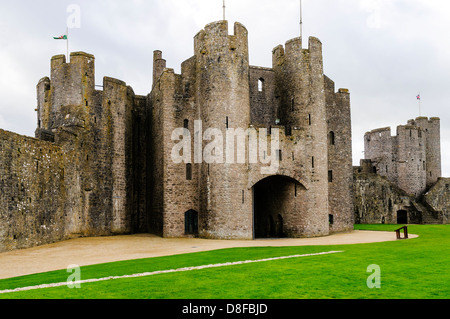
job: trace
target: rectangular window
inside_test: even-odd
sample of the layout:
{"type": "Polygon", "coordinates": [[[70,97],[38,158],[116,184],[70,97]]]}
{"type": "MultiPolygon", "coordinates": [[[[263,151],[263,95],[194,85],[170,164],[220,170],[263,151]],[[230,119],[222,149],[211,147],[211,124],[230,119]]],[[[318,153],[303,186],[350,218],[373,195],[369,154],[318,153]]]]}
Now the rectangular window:
{"type": "Polygon", "coordinates": [[[186,163],[186,180],[192,180],[192,164],[188,163],[187,165],[186,163]]]}
{"type": "Polygon", "coordinates": [[[277,159],[278,161],[282,161],[282,150],[278,150],[277,153],[277,159]]]}
{"type": "Polygon", "coordinates": [[[263,92],[264,86],[264,79],[260,78],[258,81],[258,92],[263,92]]]}
{"type": "Polygon", "coordinates": [[[330,213],[329,218],[329,224],[332,225],[334,224],[334,215],[331,215],[330,213]]]}
{"type": "Polygon", "coordinates": [[[312,168],[315,168],[315,159],[316,158],[312,157],[312,168]]]}
{"type": "Polygon", "coordinates": [[[331,183],[333,182],[333,171],[328,171],[328,182],[331,183]]]}

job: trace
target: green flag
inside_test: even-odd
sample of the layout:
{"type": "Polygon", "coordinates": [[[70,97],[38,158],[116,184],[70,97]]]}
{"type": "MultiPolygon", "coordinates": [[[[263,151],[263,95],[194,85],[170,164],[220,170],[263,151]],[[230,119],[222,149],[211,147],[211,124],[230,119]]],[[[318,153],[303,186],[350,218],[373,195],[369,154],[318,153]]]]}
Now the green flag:
{"type": "Polygon", "coordinates": [[[59,37],[53,37],[53,39],[60,40],[67,40],[67,35],[63,35],[59,37]]]}

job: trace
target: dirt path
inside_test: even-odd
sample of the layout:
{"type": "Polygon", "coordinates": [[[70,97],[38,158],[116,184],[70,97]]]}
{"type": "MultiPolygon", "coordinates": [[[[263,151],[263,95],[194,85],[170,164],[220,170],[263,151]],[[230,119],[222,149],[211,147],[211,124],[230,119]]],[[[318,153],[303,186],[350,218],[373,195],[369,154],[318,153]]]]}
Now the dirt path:
{"type": "MultiPolygon", "coordinates": [[[[270,247],[320,245],[338,245],[395,241],[396,237],[394,232],[354,231],[349,233],[337,234],[319,238],[258,240],[252,241],[190,239],[166,239],[151,235],[139,235],[75,239],[58,243],[0,254],[0,279],[50,271],[64,269],[73,264],[81,266],[125,260],[164,256],[237,247],[270,247]]],[[[410,234],[410,238],[419,237],[410,234]]]]}

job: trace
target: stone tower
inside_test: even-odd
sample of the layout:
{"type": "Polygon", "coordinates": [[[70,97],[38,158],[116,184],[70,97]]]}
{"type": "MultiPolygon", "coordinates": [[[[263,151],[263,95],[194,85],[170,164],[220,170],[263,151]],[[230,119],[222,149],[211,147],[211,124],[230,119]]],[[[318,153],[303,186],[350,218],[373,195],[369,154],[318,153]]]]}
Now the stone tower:
{"type": "MultiPolygon", "coordinates": [[[[0,196],[0,251],[25,248],[80,236],[96,236],[150,232],[165,237],[197,237],[223,239],[248,239],[274,237],[315,237],[353,229],[350,93],[345,89],[335,90],[334,82],[323,73],[322,43],[312,36],[308,41],[308,48],[302,48],[302,38],[296,38],[274,48],[272,52],[273,63],[271,68],[249,65],[248,30],[241,23],[234,23],[234,34],[229,34],[227,20],[207,24],[194,38],[194,54],[181,64],[181,75],[168,68],[162,52],[158,50],[153,53],[152,85],[147,96],[136,95],[131,87],[121,80],[104,77],[102,85],[95,85],[95,56],[82,52],[72,52],[69,64],[63,54],[51,58],[50,77],[43,77],[37,85],[37,120],[36,139],[0,130],[0,167],[2,192],[0,196]]],[[[427,173],[430,183],[440,174],[437,150],[429,143],[427,173]]],[[[439,133],[433,121],[426,123],[429,135],[439,133]]]]}
{"type": "Polygon", "coordinates": [[[43,78],[37,86],[38,104],[37,112],[38,118],[37,138],[53,142],[62,147],[66,155],[65,166],[65,179],[67,195],[66,202],[67,216],[66,231],[71,234],[94,235],[103,235],[113,233],[130,233],[135,226],[137,221],[132,221],[138,213],[133,213],[132,194],[133,185],[132,156],[133,141],[132,134],[134,112],[147,105],[145,98],[135,96],[133,90],[122,81],[105,77],[101,90],[97,90],[95,84],[95,57],[83,52],[71,53],[70,63],[66,63],[65,55],[54,56],[51,61],[51,78],[43,78]]]}
{"type": "Polygon", "coordinates": [[[323,74],[322,44],[317,38],[309,38],[308,49],[302,49],[302,38],[296,38],[273,50],[273,68],[263,68],[249,65],[247,29],[239,23],[234,24],[234,35],[228,35],[228,21],[219,21],[208,25],[194,37],[194,56],[182,63],[180,75],[167,68],[160,50],[154,53],[154,78],[153,89],[150,95],[152,136],[155,140],[152,147],[154,169],[151,178],[154,187],[150,220],[152,231],[167,237],[194,235],[207,238],[238,239],[286,236],[295,237],[327,235],[331,232],[350,230],[353,224],[352,201],[352,168],[350,103],[348,90],[334,91],[334,83],[323,74]],[[239,161],[237,148],[239,137],[231,134],[239,130],[245,134],[246,156],[250,153],[250,130],[265,129],[269,145],[274,145],[279,132],[279,144],[277,149],[259,150],[259,162],[239,161]],[[181,152],[192,151],[183,161],[173,162],[173,149],[177,142],[189,137],[189,141],[181,152]],[[280,163],[275,173],[262,173],[263,161],[272,156],[280,163]],[[211,149],[211,141],[220,145],[234,145],[233,157],[225,153],[226,147],[211,149]]]}
{"type": "Polygon", "coordinates": [[[440,122],[440,118],[430,118],[420,117],[414,120],[409,120],[407,125],[398,126],[396,136],[391,136],[391,128],[385,128],[374,130],[365,134],[365,159],[370,160],[373,167],[373,171],[387,178],[401,189],[409,194],[417,197],[424,194],[431,186],[435,185],[437,181],[441,176],[440,122]]]}

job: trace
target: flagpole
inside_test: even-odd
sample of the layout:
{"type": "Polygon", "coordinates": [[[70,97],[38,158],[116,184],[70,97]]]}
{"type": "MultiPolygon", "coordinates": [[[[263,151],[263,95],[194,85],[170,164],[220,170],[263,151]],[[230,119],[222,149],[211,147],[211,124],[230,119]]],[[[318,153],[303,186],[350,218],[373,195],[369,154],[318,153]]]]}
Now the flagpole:
{"type": "Polygon", "coordinates": [[[419,117],[423,116],[422,115],[421,99],[421,95],[419,91],[419,117]]]}
{"type": "Polygon", "coordinates": [[[67,58],[69,64],[70,62],[69,46],[69,29],[67,26],[66,30],[67,42],[67,58]]]}
{"type": "Polygon", "coordinates": [[[303,26],[302,15],[302,0],[300,0],[300,35],[301,39],[303,35],[302,24],[303,26]]]}
{"type": "Polygon", "coordinates": [[[226,18],[226,9],[225,0],[223,0],[223,19],[225,22],[226,18]]]}

